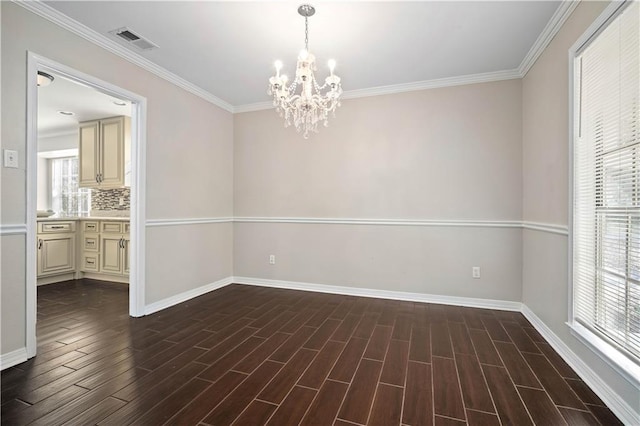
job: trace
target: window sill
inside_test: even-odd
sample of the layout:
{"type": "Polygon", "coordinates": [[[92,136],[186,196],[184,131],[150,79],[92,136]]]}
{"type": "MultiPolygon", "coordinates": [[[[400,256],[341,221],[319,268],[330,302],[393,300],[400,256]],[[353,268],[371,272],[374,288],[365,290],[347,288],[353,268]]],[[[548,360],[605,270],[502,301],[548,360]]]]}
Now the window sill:
{"type": "Polygon", "coordinates": [[[621,353],[614,347],[592,332],[585,327],[575,322],[572,323],[568,322],[567,324],[570,328],[571,334],[583,343],[607,363],[611,367],[638,389],[640,389],[640,366],[621,353]]]}

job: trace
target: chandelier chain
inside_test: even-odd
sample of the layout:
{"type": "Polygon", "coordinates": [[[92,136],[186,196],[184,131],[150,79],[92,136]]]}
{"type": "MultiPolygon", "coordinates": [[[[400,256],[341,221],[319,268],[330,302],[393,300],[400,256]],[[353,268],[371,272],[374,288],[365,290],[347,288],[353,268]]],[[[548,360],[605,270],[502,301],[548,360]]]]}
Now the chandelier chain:
{"type": "Polygon", "coordinates": [[[308,17],[305,16],[305,48],[307,51],[309,50],[308,45],[308,17]]]}

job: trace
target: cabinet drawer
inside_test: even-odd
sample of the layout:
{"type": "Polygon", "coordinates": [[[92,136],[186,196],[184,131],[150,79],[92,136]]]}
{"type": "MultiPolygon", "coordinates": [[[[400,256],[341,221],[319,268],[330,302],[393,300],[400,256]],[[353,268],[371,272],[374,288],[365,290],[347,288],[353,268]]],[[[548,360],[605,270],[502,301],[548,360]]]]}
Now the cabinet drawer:
{"type": "Polygon", "coordinates": [[[97,252],[99,248],[99,238],[97,235],[93,236],[84,235],[83,238],[83,249],[87,251],[95,251],[97,252]]]}
{"type": "Polygon", "coordinates": [[[67,222],[59,221],[54,222],[42,222],[38,224],[38,233],[67,233],[74,232],[74,222],[71,221],[67,222]]]}
{"type": "Polygon", "coordinates": [[[92,233],[96,233],[99,232],[99,227],[98,222],[88,221],[83,221],[83,228],[82,228],[84,232],[92,233]]]}
{"type": "Polygon", "coordinates": [[[101,222],[101,232],[108,233],[122,233],[122,227],[123,223],[119,222],[103,222],[105,221],[101,222]]]}
{"type": "Polygon", "coordinates": [[[123,224],[123,233],[129,234],[130,232],[130,223],[128,222],[124,223],[123,224]]]}
{"type": "Polygon", "coordinates": [[[94,253],[84,253],[82,259],[82,263],[81,263],[83,272],[84,271],[97,272],[99,269],[99,258],[98,254],[94,253]]]}

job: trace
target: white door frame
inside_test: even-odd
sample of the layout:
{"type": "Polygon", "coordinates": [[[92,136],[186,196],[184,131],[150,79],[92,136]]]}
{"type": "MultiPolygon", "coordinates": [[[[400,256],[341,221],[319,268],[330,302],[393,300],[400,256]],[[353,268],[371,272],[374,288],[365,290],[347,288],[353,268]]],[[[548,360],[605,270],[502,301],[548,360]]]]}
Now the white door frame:
{"type": "Polygon", "coordinates": [[[124,89],[31,52],[28,52],[27,65],[27,100],[26,135],[27,139],[26,154],[26,217],[27,221],[26,248],[26,338],[27,356],[30,358],[36,355],[36,313],[37,294],[36,290],[37,258],[36,240],[37,236],[36,221],[37,179],[37,113],[38,109],[37,74],[39,70],[63,76],[76,82],[96,89],[108,95],[130,101],[132,105],[131,130],[131,157],[132,165],[131,188],[131,214],[130,218],[131,230],[131,264],[129,280],[129,312],[132,317],[144,316],[145,298],[145,186],[146,162],[146,98],[124,89]]]}

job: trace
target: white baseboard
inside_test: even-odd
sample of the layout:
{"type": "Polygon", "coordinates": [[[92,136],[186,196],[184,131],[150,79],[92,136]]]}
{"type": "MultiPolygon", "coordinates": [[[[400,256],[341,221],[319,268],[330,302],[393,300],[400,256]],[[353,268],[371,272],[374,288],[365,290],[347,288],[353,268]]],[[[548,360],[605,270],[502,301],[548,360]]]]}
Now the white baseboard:
{"type": "Polygon", "coordinates": [[[338,286],[310,283],[276,280],[247,277],[233,277],[233,283],[278,288],[346,295],[377,298],[417,302],[441,304],[470,307],[514,311],[521,311],[521,303],[517,302],[486,299],[416,293],[382,290],[354,287],[338,286]]]}
{"type": "Polygon", "coordinates": [[[554,349],[580,377],[602,400],[624,424],[633,425],[640,424],[640,413],[637,412],[630,406],[612,389],[579,357],[529,308],[523,304],[522,309],[523,314],[554,349]]]}
{"type": "Polygon", "coordinates": [[[5,354],[0,355],[0,370],[3,370],[21,363],[27,361],[28,357],[26,347],[24,347],[5,354]]]}
{"type": "Polygon", "coordinates": [[[170,307],[194,298],[223,287],[233,283],[233,277],[227,277],[217,281],[176,295],[150,304],[145,306],[144,314],[148,315],[170,307]]]}

